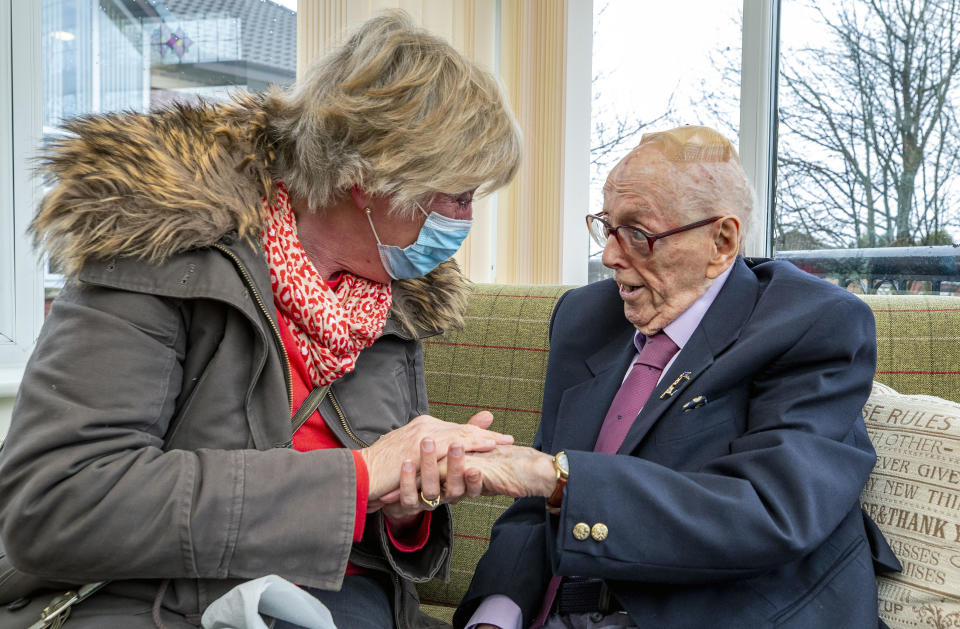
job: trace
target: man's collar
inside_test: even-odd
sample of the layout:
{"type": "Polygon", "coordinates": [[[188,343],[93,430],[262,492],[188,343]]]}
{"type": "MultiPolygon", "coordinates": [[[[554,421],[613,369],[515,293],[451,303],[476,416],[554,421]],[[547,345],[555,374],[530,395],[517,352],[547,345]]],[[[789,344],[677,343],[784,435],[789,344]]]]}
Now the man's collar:
{"type": "MultiPolygon", "coordinates": [[[[683,348],[701,322],[705,314],[716,298],[726,281],[736,263],[736,259],[730,266],[717,277],[700,297],[675,319],[665,326],[663,330],[670,339],[681,349],[683,348]]],[[[641,332],[637,331],[634,337],[634,343],[639,353],[642,348],[646,338],[641,332]]]]}

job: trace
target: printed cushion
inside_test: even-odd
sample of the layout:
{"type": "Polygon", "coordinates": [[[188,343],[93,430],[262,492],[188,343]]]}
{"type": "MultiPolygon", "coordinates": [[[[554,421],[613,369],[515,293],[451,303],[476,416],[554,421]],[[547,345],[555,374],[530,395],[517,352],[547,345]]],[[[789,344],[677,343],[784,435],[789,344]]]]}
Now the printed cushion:
{"type": "Polygon", "coordinates": [[[902,573],[878,577],[880,616],[892,629],[960,626],[960,404],[926,395],[902,395],[882,384],[874,383],[872,394],[863,408],[863,416],[878,456],[876,465],[861,496],[862,506],[878,525],[903,566],[902,573]]]}

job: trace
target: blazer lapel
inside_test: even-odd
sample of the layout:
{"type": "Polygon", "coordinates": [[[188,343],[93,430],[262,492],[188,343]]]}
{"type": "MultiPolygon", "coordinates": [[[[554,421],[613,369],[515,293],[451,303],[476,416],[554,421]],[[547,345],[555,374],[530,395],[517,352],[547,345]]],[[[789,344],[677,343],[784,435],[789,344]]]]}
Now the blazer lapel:
{"type": "Polygon", "coordinates": [[[592,377],[564,391],[560,401],[554,433],[552,450],[566,449],[592,451],[607,411],[613,398],[620,386],[622,378],[636,351],[632,342],[634,328],[629,325],[614,336],[606,345],[585,360],[592,377]]]}
{"type": "Polygon", "coordinates": [[[756,304],[759,285],[755,275],[746,265],[742,258],[738,258],[725,284],[705,314],[697,328],[665,375],[657,385],[628,432],[618,453],[628,454],[634,451],[656,423],[676,400],[683,397],[682,393],[714,362],[714,358],[727,349],[738,337],[756,304]]]}

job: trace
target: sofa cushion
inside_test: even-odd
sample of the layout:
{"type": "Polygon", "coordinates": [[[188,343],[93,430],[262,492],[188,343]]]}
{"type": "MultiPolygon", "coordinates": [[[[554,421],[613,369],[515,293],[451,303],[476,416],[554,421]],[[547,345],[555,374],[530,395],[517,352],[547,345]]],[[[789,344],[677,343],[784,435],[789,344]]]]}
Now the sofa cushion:
{"type": "Polygon", "coordinates": [[[960,402],[960,301],[956,297],[908,295],[866,295],[861,296],[874,312],[877,330],[877,381],[892,387],[901,393],[932,395],[960,402]]]}
{"type": "MultiPolygon", "coordinates": [[[[531,445],[539,424],[548,351],[548,330],[550,318],[557,299],[570,287],[552,286],[479,285],[474,285],[463,330],[424,340],[424,356],[430,413],[442,419],[463,423],[480,410],[491,410],[495,418],[492,429],[513,435],[519,445],[531,445]]],[[[430,615],[447,619],[441,607],[457,607],[470,582],[477,563],[489,544],[490,532],[494,522],[513,501],[506,497],[465,499],[453,507],[455,529],[450,583],[434,580],[418,587],[424,609],[430,615]]]]}
{"type": "Polygon", "coordinates": [[[893,629],[923,627],[954,627],[960,625],[960,404],[931,396],[899,394],[889,387],[875,382],[872,393],[863,409],[863,416],[878,456],[877,463],[861,497],[862,506],[878,525],[903,566],[903,573],[878,577],[880,616],[893,629]]]}

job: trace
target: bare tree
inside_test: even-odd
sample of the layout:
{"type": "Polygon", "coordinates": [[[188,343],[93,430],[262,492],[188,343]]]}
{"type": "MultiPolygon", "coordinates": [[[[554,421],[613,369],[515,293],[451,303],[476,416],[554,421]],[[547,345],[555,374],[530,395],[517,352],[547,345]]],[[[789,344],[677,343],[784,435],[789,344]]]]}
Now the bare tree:
{"type": "MultiPolygon", "coordinates": [[[[593,127],[591,137],[590,161],[593,182],[602,181],[613,164],[617,160],[630,148],[637,144],[643,131],[656,128],[662,122],[669,120],[676,112],[673,102],[674,98],[673,93],[669,98],[664,111],[654,118],[647,120],[634,117],[610,113],[604,105],[605,100],[601,87],[607,77],[604,72],[599,72],[592,77],[592,111],[593,127]]],[[[596,14],[596,18],[602,17],[610,7],[609,1],[604,3],[596,14]]],[[[598,36],[595,28],[592,36],[596,40],[598,36]]]]}
{"type": "Polygon", "coordinates": [[[836,45],[832,47],[785,50],[781,57],[780,129],[777,236],[796,231],[831,246],[866,246],[923,244],[943,244],[950,241],[946,229],[960,224],[960,205],[948,191],[951,186],[958,187],[960,135],[955,100],[958,94],[957,76],[960,71],[960,0],[843,0],[829,9],[811,2],[836,45]]]}
{"type": "MultiPolygon", "coordinates": [[[[653,119],[647,120],[630,119],[617,115],[606,121],[602,115],[595,117],[594,122],[590,160],[593,168],[602,169],[610,165],[613,160],[621,155],[626,147],[638,143],[641,133],[647,129],[659,128],[659,123],[669,120],[675,113],[672,95],[665,111],[653,119]]],[[[595,91],[593,101],[596,105],[600,99],[600,93],[595,91]]]]}

